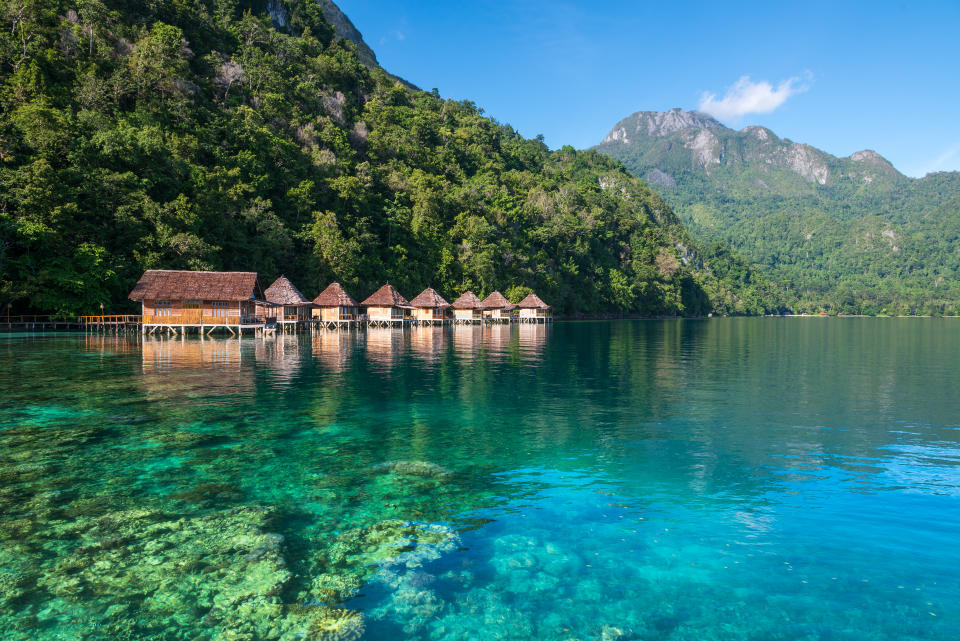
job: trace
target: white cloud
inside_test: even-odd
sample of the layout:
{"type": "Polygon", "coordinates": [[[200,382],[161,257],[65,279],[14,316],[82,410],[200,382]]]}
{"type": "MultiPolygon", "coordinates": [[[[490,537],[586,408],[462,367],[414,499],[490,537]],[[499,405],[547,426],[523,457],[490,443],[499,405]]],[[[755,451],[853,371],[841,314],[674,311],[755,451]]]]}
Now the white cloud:
{"type": "Polygon", "coordinates": [[[779,83],[776,88],[766,81],[754,82],[746,74],[729,88],[724,96],[718,100],[716,94],[706,92],[702,94],[698,109],[719,119],[731,119],[754,113],[764,114],[773,112],[792,96],[807,91],[813,75],[808,72],[804,78],[793,77],[779,83]]]}

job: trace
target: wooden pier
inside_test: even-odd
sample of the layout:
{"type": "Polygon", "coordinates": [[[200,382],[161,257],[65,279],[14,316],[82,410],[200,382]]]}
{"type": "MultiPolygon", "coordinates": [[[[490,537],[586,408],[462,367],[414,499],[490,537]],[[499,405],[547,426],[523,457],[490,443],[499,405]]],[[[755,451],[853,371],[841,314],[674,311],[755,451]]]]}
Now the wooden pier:
{"type": "Polygon", "coordinates": [[[19,316],[12,316],[0,317],[0,329],[11,331],[36,331],[59,330],[75,330],[80,329],[80,321],[77,319],[72,319],[50,315],[21,315],[19,316]]]}

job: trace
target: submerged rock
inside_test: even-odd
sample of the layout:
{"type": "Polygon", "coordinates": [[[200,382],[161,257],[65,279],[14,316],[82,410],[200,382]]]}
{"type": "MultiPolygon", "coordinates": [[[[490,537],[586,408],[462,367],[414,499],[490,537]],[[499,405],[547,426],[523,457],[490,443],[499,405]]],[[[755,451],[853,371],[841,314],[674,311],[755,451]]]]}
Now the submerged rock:
{"type": "Polygon", "coordinates": [[[424,461],[408,460],[400,460],[382,463],[372,468],[379,473],[389,473],[401,475],[429,478],[441,480],[446,479],[452,476],[452,472],[446,468],[436,464],[424,461]]]}

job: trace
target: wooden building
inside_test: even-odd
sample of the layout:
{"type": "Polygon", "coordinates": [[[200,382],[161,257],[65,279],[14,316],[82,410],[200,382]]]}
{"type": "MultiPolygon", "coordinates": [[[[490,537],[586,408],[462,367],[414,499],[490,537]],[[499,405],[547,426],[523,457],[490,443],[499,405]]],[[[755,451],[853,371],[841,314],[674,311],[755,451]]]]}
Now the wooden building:
{"type": "Polygon", "coordinates": [[[483,315],[486,320],[498,322],[508,322],[513,319],[513,311],[516,307],[498,291],[494,291],[482,301],[483,309],[483,315]]]}
{"type": "Polygon", "coordinates": [[[257,314],[258,307],[269,312],[274,306],[266,301],[256,272],[222,272],[171,270],[147,270],[129,295],[129,299],[142,303],[142,332],[152,333],[159,328],[173,331],[196,328],[203,332],[224,326],[231,331],[247,328],[262,329],[275,326],[275,315],[257,314]]]}
{"type": "Polygon", "coordinates": [[[313,316],[319,323],[321,327],[332,329],[340,327],[351,327],[362,320],[359,303],[337,282],[333,282],[316,297],[313,302],[313,316]]]}
{"type": "MultiPolygon", "coordinates": [[[[312,303],[302,294],[290,280],[282,276],[264,291],[265,300],[277,306],[275,310],[277,321],[283,327],[295,327],[310,320],[311,316],[312,303]]],[[[265,315],[270,312],[270,308],[262,308],[265,315]]]]}
{"type": "Polygon", "coordinates": [[[455,321],[458,323],[467,323],[482,322],[483,318],[483,303],[473,292],[468,290],[453,303],[455,321]]]}
{"type": "Polygon", "coordinates": [[[410,305],[413,309],[413,320],[418,323],[423,324],[442,324],[450,321],[452,317],[449,312],[451,305],[432,288],[427,288],[411,301],[410,305]]]}
{"type": "Polygon", "coordinates": [[[518,321],[526,323],[533,323],[546,322],[552,320],[552,308],[539,298],[536,294],[531,292],[519,303],[516,306],[519,311],[518,321]]]}
{"type": "Polygon", "coordinates": [[[391,284],[385,284],[360,304],[366,308],[367,323],[375,327],[385,327],[395,325],[401,325],[411,320],[412,306],[391,284]]]}

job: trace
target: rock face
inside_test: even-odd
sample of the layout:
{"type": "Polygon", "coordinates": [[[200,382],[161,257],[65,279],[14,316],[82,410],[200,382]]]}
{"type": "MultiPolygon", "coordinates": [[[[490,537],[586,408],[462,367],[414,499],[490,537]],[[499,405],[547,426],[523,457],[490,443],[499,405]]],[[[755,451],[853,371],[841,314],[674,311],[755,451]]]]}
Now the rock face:
{"type": "Polygon", "coordinates": [[[617,123],[597,147],[602,152],[624,161],[635,174],[649,177],[656,184],[673,186],[662,180],[663,175],[672,176],[692,171],[714,176],[720,171],[766,173],[779,170],[787,173],[771,187],[771,181],[760,181],[753,175],[746,186],[768,192],[789,191],[803,183],[815,185],[830,185],[849,179],[859,184],[902,178],[889,162],[872,150],[858,152],[845,159],[835,157],[811,146],[782,139],[765,127],[749,126],[739,131],[728,128],[710,116],[699,112],[674,109],[665,112],[637,112],[617,123]]]}
{"type": "Polygon", "coordinates": [[[333,27],[339,37],[353,43],[357,46],[359,60],[368,67],[379,67],[375,53],[364,41],[362,35],[350,20],[332,0],[317,0],[323,12],[325,18],[333,27]]]}

